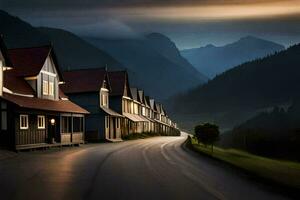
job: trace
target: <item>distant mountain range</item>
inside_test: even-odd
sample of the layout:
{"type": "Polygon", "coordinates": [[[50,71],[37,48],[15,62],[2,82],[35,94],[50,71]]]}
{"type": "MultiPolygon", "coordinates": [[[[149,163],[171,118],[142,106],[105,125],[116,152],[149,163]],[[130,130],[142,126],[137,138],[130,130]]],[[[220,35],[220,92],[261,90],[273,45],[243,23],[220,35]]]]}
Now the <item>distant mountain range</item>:
{"type": "Polygon", "coordinates": [[[38,28],[34,27],[18,18],[10,15],[4,11],[0,11],[0,33],[4,35],[4,39],[9,48],[28,47],[44,45],[52,43],[56,52],[59,63],[63,70],[67,70],[83,68],[89,68],[108,67],[109,70],[123,69],[127,69],[130,76],[130,82],[137,87],[144,89],[150,95],[160,100],[165,99],[179,92],[183,92],[207,81],[206,77],[193,68],[194,67],[180,55],[179,51],[173,42],[168,38],[160,34],[152,34],[136,39],[107,40],[96,38],[88,39],[88,42],[69,32],[61,29],[47,28],[48,27],[38,28]]]}
{"type": "MultiPolygon", "coordinates": [[[[290,104],[296,98],[300,95],[300,45],[296,45],[285,50],[270,56],[243,64],[227,71],[217,76],[206,84],[169,100],[175,100],[171,109],[177,115],[191,115],[209,113],[216,116],[218,112],[222,117],[216,122],[220,123],[228,118],[226,113],[235,113],[235,117],[252,111],[261,110],[278,105],[290,104]]],[[[207,120],[205,118],[198,118],[197,121],[207,120]]],[[[241,117],[238,117],[236,122],[240,123],[241,117]]],[[[234,119],[233,118],[230,125],[232,128],[234,119]]],[[[248,118],[243,116],[243,120],[248,118]]]]}
{"type": "Polygon", "coordinates": [[[155,94],[162,99],[180,92],[183,92],[204,83],[209,79],[199,72],[186,60],[180,55],[179,51],[173,42],[165,36],[157,33],[147,35],[143,38],[131,39],[116,39],[86,38],[86,40],[100,49],[107,52],[122,63],[129,70],[135,73],[135,78],[131,80],[132,84],[143,88],[151,94],[155,94]]]}
{"type": "Polygon", "coordinates": [[[252,61],[252,60],[270,55],[276,52],[281,51],[285,49],[285,47],[279,44],[269,41],[250,36],[246,36],[235,42],[224,46],[218,47],[210,44],[204,47],[182,50],[181,55],[187,59],[195,68],[209,77],[213,78],[217,75],[233,67],[248,61],[252,61]]]}

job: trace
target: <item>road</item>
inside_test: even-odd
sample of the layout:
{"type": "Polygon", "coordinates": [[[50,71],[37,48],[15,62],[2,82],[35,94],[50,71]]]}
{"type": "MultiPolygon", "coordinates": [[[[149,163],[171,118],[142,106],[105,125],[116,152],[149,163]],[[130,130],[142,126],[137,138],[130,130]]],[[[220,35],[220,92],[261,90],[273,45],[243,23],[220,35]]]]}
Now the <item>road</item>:
{"type": "Polygon", "coordinates": [[[182,147],[187,136],[177,137],[156,137],[147,139],[116,143],[96,144],[85,145],[78,147],[49,150],[45,151],[23,152],[14,157],[0,161],[0,199],[82,199],[139,199],[143,200],[176,199],[190,200],[223,199],[254,200],[263,199],[286,199],[268,188],[250,180],[228,167],[223,166],[218,162],[197,155],[182,147]]]}

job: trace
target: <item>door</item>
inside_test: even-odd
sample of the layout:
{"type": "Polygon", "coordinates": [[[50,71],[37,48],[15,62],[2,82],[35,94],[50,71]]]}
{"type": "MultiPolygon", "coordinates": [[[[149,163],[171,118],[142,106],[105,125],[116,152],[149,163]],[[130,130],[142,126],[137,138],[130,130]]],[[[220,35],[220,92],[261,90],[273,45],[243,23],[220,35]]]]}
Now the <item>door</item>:
{"type": "Polygon", "coordinates": [[[59,118],[55,116],[48,116],[48,121],[47,119],[48,123],[47,125],[48,129],[48,142],[52,144],[55,143],[59,143],[61,139],[60,137],[59,124],[59,118]]]}

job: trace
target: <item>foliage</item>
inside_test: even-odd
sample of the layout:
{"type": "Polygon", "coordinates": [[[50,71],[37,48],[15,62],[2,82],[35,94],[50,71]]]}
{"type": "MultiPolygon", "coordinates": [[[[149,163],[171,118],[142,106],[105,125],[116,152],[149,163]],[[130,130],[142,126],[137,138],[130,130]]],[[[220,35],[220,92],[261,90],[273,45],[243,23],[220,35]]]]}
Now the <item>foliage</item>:
{"type": "Polygon", "coordinates": [[[280,184],[284,186],[298,190],[300,189],[300,164],[295,162],[286,161],[271,159],[259,156],[254,155],[240,150],[234,149],[226,149],[215,147],[214,153],[212,154],[209,149],[203,146],[198,144],[195,139],[188,139],[188,147],[199,153],[207,155],[230,164],[241,169],[251,173],[255,177],[263,178],[265,180],[269,180],[276,183],[280,184]]]}
{"type": "Polygon", "coordinates": [[[245,112],[245,110],[254,110],[260,108],[272,106],[287,102],[299,94],[300,88],[299,79],[300,81],[300,70],[299,66],[300,62],[300,45],[296,45],[286,50],[264,58],[245,63],[229,70],[217,76],[203,85],[189,91],[183,94],[174,97],[172,108],[178,114],[193,114],[200,113],[223,112],[238,110],[241,112],[245,112]]]}
{"type": "Polygon", "coordinates": [[[285,110],[276,106],[271,112],[264,112],[259,114],[253,118],[236,127],[230,132],[222,135],[220,145],[224,147],[237,148],[259,155],[284,159],[295,160],[300,161],[300,152],[299,148],[300,144],[300,101],[295,101],[293,105],[289,109],[285,110]]]}
{"type": "Polygon", "coordinates": [[[197,138],[198,142],[200,142],[206,145],[211,144],[213,149],[213,144],[218,140],[219,136],[219,128],[217,125],[208,123],[203,123],[205,124],[197,125],[194,130],[195,132],[195,137],[197,138]]]}

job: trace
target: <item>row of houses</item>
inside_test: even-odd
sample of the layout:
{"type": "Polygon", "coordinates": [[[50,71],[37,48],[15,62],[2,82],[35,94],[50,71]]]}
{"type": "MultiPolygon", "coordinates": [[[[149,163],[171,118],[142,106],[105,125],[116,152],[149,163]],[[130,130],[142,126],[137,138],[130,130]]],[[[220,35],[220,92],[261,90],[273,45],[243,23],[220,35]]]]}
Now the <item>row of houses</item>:
{"type": "Polygon", "coordinates": [[[180,135],[176,125],[168,116],[162,105],[150,97],[145,95],[144,91],[139,89],[130,87],[127,72],[123,71],[108,72],[106,68],[91,69],[61,72],[52,46],[47,46],[27,48],[7,49],[2,39],[0,38],[0,141],[0,147],[6,146],[17,150],[43,147],[67,145],[77,145],[82,144],[86,141],[97,141],[101,140],[118,141],[128,134],[147,132],[155,132],[167,135],[180,135]]]}

